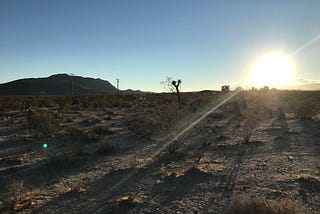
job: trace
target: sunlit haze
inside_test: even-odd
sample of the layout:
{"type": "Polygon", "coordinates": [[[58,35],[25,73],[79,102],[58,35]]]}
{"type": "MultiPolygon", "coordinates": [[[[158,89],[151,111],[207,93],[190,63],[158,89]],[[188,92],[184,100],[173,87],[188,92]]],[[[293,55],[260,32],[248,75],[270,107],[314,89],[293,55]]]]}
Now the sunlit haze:
{"type": "Polygon", "coordinates": [[[282,88],[286,86],[294,84],[294,80],[292,70],[293,72],[293,64],[290,58],[285,55],[278,53],[273,53],[260,57],[254,64],[251,71],[251,76],[249,84],[256,87],[261,87],[266,86],[278,88],[282,88]]]}
{"type": "Polygon", "coordinates": [[[60,73],[70,73],[80,76],[105,79],[115,86],[116,79],[120,79],[120,88],[159,92],[165,90],[160,83],[168,76],[182,80],[181,91],[195,91],[209,89],[220,89],[221,85],[241,86],[245,88],[265,85],[282,88],[289,86],[295,88],[294,84],[320,84],[320,36],[320,1],[309,0],[259,1],[246,0],[233,2],[205,0],[194,1],[188,0],[163,0],[159,1],[141,0],[111,0],[107,1],[61,0],[50,1],[36,0],[21,1],[15,0],[1,0],[0,5],[0,83],[23,78],[44,77],[60,73]]]}

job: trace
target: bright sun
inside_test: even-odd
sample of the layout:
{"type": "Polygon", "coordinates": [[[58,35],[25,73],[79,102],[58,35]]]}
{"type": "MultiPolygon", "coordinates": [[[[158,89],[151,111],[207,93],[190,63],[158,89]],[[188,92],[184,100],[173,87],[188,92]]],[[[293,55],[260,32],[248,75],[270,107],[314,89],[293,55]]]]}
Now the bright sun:
{"type": "Polygon", "coordinates": [[[279,87],[291,84],[293,80],[292,75],[292,61],[287,55],[276,53],[265,55],[258,59],[252,68],[251,75],[250,84],[256,86],[261,87],[265,86],[272,87],[279,87]]]}

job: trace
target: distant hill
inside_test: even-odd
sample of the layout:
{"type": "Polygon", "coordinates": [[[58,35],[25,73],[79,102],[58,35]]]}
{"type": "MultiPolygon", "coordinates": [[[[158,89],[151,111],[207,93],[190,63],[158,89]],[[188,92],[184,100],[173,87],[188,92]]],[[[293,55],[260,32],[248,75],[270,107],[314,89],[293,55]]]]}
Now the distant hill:
{"type": "Polygon", "coordinates": [[[291,86],[287,86],[286,89],[293,90],[310,90],[314,91],[316,90],[320,90],[320,83],[305,83],[307,84],[302,84],[291,86]]]}
{"type": "Polygon", "coordinates": [[[296,88],[298,88],[302,90],[320,90],[320,83],[311,83],[307,84],[301,85],[296,88]]]}
{"type": "Polygon", "coordinates": [[[145,92],[138,90],[126,89],[128,90],[123,90],[122,89],[121,94],[139,94],[150,93],[152,92],[145,92]]]}
{"type": "MultiPolygon", "coordinates": [[[[0,85],[0,95],[71,95],[73,90],[73,95],[88,94],[116,94],[116,88],[106,80],[77,76],[71,76],[67,74],[57,74],[49,77],[43,78],[35,78],[21,79],[6,83],[0,85]]],[[[129,90],[125,90],[120,93],[128,93],[132,94],[137,93],[144,93],[140,91],[129,90]]]]}

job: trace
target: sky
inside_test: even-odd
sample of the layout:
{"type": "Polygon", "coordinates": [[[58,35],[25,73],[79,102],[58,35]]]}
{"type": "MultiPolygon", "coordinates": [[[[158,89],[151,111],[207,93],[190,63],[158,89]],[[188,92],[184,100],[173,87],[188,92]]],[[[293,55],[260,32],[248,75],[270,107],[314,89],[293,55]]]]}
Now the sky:
{"type": "Polygon", "coordinates": [[[320,83],[320,41],[317,37],[320,33],[320,0],[243,0],[239,1],[197,0],[31,0],[0,0],[0,83],[22,78],[45,77],[59,73],[71,73],[75,75],[105,79],[115,86],[116,78],[120,79],[120,88],[159,92],[166,89],[159,83],[168,77],[182,80],[181,91],[193,91],[209,89],[220,89],[221,85],[228,84],[232,86],[248,86],[251,65],[262,55],[272,52],[279,52],[290,55],[294,64],[292,72],[297,81],[303,83],[320,83]]]}

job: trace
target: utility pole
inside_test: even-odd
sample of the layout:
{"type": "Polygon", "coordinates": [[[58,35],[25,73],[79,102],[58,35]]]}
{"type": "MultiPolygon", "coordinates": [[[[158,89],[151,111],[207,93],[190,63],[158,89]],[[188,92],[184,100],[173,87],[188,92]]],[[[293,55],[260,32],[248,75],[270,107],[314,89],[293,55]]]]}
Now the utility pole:
{"type": "Polygon", "coordinates": [[[69,74],[71,77],[71,95],[73,98],[74,94],[74,78],[73,80],[74,74],[70,73],[69,74]]]}
{"type": "Polygon", "coordinates": [[[119,95],[119,79],[116,79],[117,83],[117,90],[116,94],[119,95]]]}

